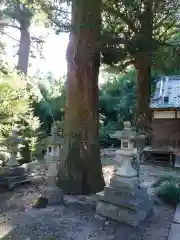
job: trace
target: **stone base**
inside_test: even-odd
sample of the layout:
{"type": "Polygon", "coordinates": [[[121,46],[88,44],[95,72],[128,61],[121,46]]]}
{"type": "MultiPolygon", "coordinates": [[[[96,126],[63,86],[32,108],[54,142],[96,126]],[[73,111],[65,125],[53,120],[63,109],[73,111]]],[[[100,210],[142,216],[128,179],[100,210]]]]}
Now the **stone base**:
{"type": "MultiPolygon", "coordinates": [[[[99,201],[97,205],[96,212],[96,214],[116,220],[120,222],[123,222],[130,225],[134,227],[136,227],[139,225],[140,221],[144,220],[150,211],[153,207],[153,200],[149,198],[149,197],[145,188],[141,188],[137,186],[139,185],[133,185],[136,187],[133,189],[117,189],[109,187],[105,187],[105,188],[104,192],[101,192],[97,194],[96,195],[99,201]]],[[[121,185],[121,183],[118,184],[121,185]]],[[[129,182],[130,178],[128,181],[129,182]]]]}
{"type": "Polygon", "coordinates": [[[140,221],[144,220],[152,208],[152,206],[149,202],[140,206],[138,210],[134,210],[130,209],[120,206],[114,205],[110,203],[102,201],[99,201],[96,208],[96,214],[116,220],[120,222],[122,222],[134,227],[136,227],[139,225],[140,221]]]}
{"type": "Polygon", "coordinates": [[[48,188],[44,190],[41,196],[42,198],[46,198],[48,201],[48,205],[52,205],[61,204],[63,201],[63,194],[61,190],[57,187],[53,187],[55,188],[50,189],[52,188],[48,188]]]}
{"type": "Polygon", "coordinates": [[[5,176],[0,176],[0,185],[4,187],[7,187],[8,189],[12,189],[18,185],[23,183],[28,182],[31,180],[28,175],[29,174],[23,174],[25,175],[17,176],[11,176],[3,175],[5,176]]]}

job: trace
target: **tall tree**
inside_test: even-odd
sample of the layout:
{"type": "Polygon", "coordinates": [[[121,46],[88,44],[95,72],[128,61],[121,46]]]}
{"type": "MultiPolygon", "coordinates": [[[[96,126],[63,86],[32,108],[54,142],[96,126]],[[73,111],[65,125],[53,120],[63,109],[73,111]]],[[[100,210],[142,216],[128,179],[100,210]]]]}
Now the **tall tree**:
{"type": "Polygon", "coordinates": [[[12,39],[16,41],[17,45],[18,53],[17,69],[26,75],[27,75],[29,65],[30,65],[29,61],[31,57],[35,58],[39,52],[40,58],[42,58],[42,44],[44,43],[43,36],[33,36],[32,32],[30,31],[30,27],[32,27],[34,22],[39,25],[39,23],[44,26],[44,20],[45,16],[43,11],[35,1],[29,0],[26,1],[22,0],[5,0],[3,4],[2,10],[0,10],[0,19],[5,19],[5,21],[0,21],[0,32],[6,35],[12,39]],[[13,28],[19,30],[20,34],[20,38],[19,41],[12,36],[6,33],[7,27],[13,28]],[[35,48],[36,54],[33,53],[35,48]]]}
{"type": "MultiPolygon", "coordinates": [[[[11,27],[19,30],[20,32],[20,40],[19,45],[18,58],[17,69],[24,73],[26,75],[28,70],[31,39],[29,28],[30,28],[32,18],[34,14],[33,13],[32,9],[26,4],[19,0],[15,0],[11,1],[8,0],[4,2],[4,7],[1,13],[6,17],[8,17],[9,21],[4,24],[5,25],[1,24],[2,27],[11,27]]],[[[29,5],[31,0],[28,0],[29,5]]]]}
{"type": "Polygon", "coordinates": [[[117,0],[103,0],[103,26],[105,39],[104,43],[104,47],[102,52],[104,57],[104,63],[114,66],[118,66],[120,70],[132,64],[136,68],[137,74],[137,114],[141,127],[146,129],[149,121],[149,110],[150,88],[151,75],[152,57],[154,53],[161,45],[167,44],[169,37],[177,31],[178,23],[177,10],[180,6],[179,0],[168,1],[170,0],[157,1],[153,0],[138,0],[134,1],[128,0],[129,1],[117,0]]]}
{"type": "Polygon", "coordinates": [[[31,22],[33,15],[32,11],[25,5],[17,1],[16,5],[15,6],[15,10],[17,14],[16,19],[19,23],[20,31],[20,39],[19,50],[18,54],[19,56],[18,58],[17,69],[21,71],[26,75],[28,70],[29,60],[30,48],[31,40],[29,28],[30,28],[31,22]]]}
{"type": "Polygon", "coordinates": [[[99,100],[98,79],[100,60],[100,39],[101,17],[101,0],[77,0],[72,2],[72,29],[70,34],[69,43],[67,50],[68,74],[67,75],[67,100],[65,112],[65,159],[63,167],[61,167],[59,175],[58,184],[66,193],[84,194],[85,193],[94,193],[100,191],[104,188],[104,183],[100,158],[99,137],[99,117],[98,110],[99,100]]]}

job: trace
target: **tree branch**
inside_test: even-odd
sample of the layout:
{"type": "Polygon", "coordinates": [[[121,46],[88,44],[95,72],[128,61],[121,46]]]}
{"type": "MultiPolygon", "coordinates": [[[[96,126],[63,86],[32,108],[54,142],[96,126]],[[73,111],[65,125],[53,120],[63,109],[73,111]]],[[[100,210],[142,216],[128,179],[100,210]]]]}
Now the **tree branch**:
{"type": "Polygon", "coordinates": [[[19,27],[15,25],[5,24],[7,25],[3,24],[0,23],[0,27],[11,27],[16,29],[21,30],[20,27],[19,27]]]}
{"type": "Polygon", "coordinates": [[[12,36],[5,32],[1,29],[0,28],[0,32],[5,35],[12,39],[13,40],[17,42],[18,42],[20,41],[16,39],[12,37],[12,36]]]}
{"type": "MultiPolygon", "coordinates": [[[[0,28],[0,33],[1,33],[5,35],[14,41],[17,41],[15,42],[19,43],[19,40],[12,37],[12,36],[5,32],[1,29],[0,28]]],[[[31,45],[31,48],[35,48],[33,49],[37,51],[39,49],[31,45]]]]}
{"type": "Polygon", "coordinates": [[[170,14],[168,15],[169,14],[165,15],[166,16],[159,21],[159,22],[154,25],[153,30],[155,30],[159,28],[161,25],[162,27],[163,22],[170,17],[170,14]]]}
{"type": "MultiPolygon", "coordinates": [[[[175,20],[174,22],[169,25],[159,37],[160,40],[167,32],[169,30],[174,26],[175,26],[176,22],[175,20]]],[[[176,31],[177,31],[177,30],[176,29],[176,31]]]]}
{"type": "Polygon", "coordinates": [[[107,6],[106,4],[102,4],[103,9],[108,12],[115,16],[115,17],[119,17],[126,25],[127,23],[127,25],[132,32],[137,33],[138,33],[138,29],[136,28],[134,24],[126,15],[121,12],[116,10],[111,7],[107,6]]]}
{"type": "Polygon", "coordinates": [[[132,59],[130,59],[126,61],[120,65],[116,65],[110,66],[105,67],[105,71],[111,72],[115,72],[119,73],[125,71],[127,67],[128,67],[134,64],[134,60],[132,59]]]}

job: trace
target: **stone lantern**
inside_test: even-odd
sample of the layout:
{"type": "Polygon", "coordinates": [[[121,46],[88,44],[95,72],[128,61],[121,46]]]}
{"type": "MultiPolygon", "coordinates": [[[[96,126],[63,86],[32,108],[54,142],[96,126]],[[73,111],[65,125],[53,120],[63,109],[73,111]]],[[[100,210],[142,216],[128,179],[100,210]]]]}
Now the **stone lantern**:
{"type": "Polygon", "coordinates": [[[21,183],[30,181],[30,179],[24,167],[20,166],[17,160],[17,155],[20,150],[19,148],[19,144],[24,142],[24,139],[18,137],[18,133],[17,129],[14,128],[10,137],[8,138],[6,142],[8,146],[8,149],[10,153],[10,157],[6,165],[6,166],[1,169],[0,180],[0,184],[7,186],[10,189],[21,183]]]}
{"type": "Polygon", "coordinates": [[[116,172],[110,181],[110,185],[105,187],[105,190],[102,192],[97,194],[99,201],[97,205],[96,212],[98,214],[130,225],[135,227],[139,225],[140,221],[144,220],[152,208],[152,202],[147,193],[145,188],[141,188],[140,184],[137,170],[132,166],[132,159],[137,155],[136,141],[143,137],[135,131],[132,130],[130,122],[125,122],[123,130],[111,135],[111,137],[121,140],[121,148],[117,152],[119,159],[122,163],[121,167],[118,167],[116,172]]]}
{"type": "Polygon", "coordinates": [[[57,180],[57,164],[60,159],[60,151],[62,143],[62,139],[59,135],[58,137],[58,128],[55,126],[53,126],[51,130],[51,136],[49,136],[46,140],[47,148],[47,152],[46,159],[48,167],[48,180],[47,185],[44,190],[43,190],[40,198],[36,205],[33,207],[41,208],[41,202],[44,202],[45,200],[46,204],[44,205],[49,205],[61,203],[62,202],[62,198],[63,196],[61,191],[57,186],[56,184],[57,180]]]}

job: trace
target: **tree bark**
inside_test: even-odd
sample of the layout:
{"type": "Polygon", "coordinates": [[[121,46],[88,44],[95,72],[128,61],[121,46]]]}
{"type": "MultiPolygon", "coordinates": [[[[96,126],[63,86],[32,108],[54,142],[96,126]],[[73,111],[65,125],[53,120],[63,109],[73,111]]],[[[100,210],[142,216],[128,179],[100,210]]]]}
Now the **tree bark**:
{"type": "Polygon", "coordinates": [[[147,54],[140,54],[136,57],[135,62],[135,66],[137,73],[137,92],[136,97],[137,95],[136,106],[136,122],[137,128],[142,129],[140,130],[146,131],[149,129],[151,121],[150,107],[149,106],[150,102],[151,88],[151,65],[149,60],[147,56],[147,54]]]}
{"type": "Polygon", "coordinates": [[[153,40],[153,12],[152,1],[144,1],[144,10],[141,15],[141,27],[140,31],[139,36],[141,36],[141,42],[139,50],[135,55],[135,63],[134,65],[137,71],[137,114],[136,119],[138,128],[145,131],[146,133],[150,128],[151,118],[151,114],[149,104],[150,104],[151,86],[151,71],[152,59],[153,43],[152,38],[153,40]]]}
{"type": "Polygon", "coordinates": [[[16,5],[17,17],[17,21],[19,22],[20,26],[20,39],[18,57],[17,69],[26,75],[27,75],[28,69],[29,59],[30,49],[31,39],[30,35],[29,28],[31,24],[31,20],[33,15],[29,9],[23,4],[18,1],[16,5]]]}
{"type": "Polygon", "coordinates": [[[72,31],[70,35],[69,44],[67,50],[68,73],[67,78],[67,98],[65,114],[65,134],[64,161],[62,160],[57,184],[65,193],[78,194],[96,193],[104,188],[104,181],[102,173],[102,168],[100,158],[99,135],[99,113],[98,115],[99,97],[98,80],[100,60],[100,50],[99,46],[100,38],[101,19],[100,14],[100,4],[101,0],[77,0],[73,2],[72,11],[72,31]]]}
{"type": "Polygon", "coordinates": [[[28,69],[29,60],[30,46],[31,38],[30,40],[30,35],[28,27],[24,26],[21,26],[20,29],[21,33],[20,37],[19,50],[18,55],[19,53],[18,60],[17,69],[22,72],[26,75],[27,75],[28,69]]]}

